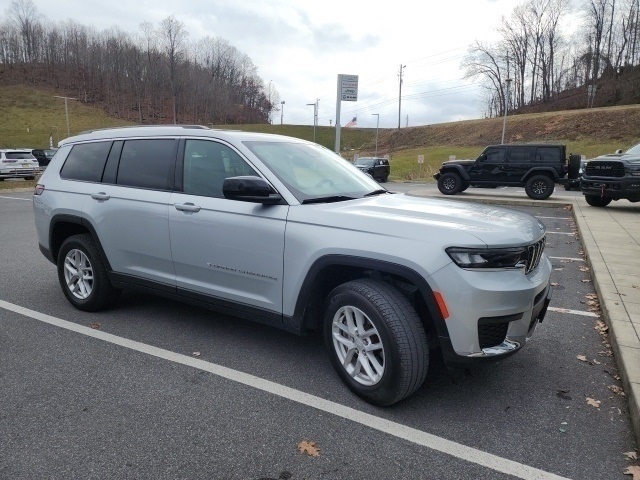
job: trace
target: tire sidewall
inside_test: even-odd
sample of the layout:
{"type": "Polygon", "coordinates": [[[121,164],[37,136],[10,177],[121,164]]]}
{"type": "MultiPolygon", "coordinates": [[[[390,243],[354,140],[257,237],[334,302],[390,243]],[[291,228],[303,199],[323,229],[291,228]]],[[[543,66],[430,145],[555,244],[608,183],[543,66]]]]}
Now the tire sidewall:
{"type": "Polygon", "coordinates": [[[388,326],[378,310],[365,296],[342,285],[336,288],[326,303],[323,330],[323,335],[331,363],[344,382],[348,384],[352,391],[374,404],[383,405],[388,404],[384,399],[394,394],[395,385],[394,380],[400,375],[399,354],[396,343],[388,326]],[[333,318],[338,310],[346,305],[358,308],[366,314],[377,330],[383,345],[385,360],[385,367],[383,377],[375,386],[365,386],[355,381],[347,372],[339,361],[333,343],[332,328],[333,318]]]}
{"type": "Polygon", "coordinates": [[[438,188],[440,192],[446,195],[451,195],[455,194],[459,192],[462,186],[462,180],[458,174],[453,172],[445,172],[438,180],[438,188]],[[445,182],[450,179],[455,182],[454,187],[450,189],[446,189],[445,182]]]}
{"type": "Polygon", "coordinates": [[[58,254],[57,261],[58,278],[64,294],[71,304],[75,307],[81,310],[92,311],[99,308],[100,296],[99,272],[97,270],[101,266],[100,259],[96,258],[95,250],[90,242],[85,235],[76,235],[65,240],[61,246],[58,254]],[[86,299],[80,299],[74,296],[68,287],[64,275],[64,266],[66,257],[69,252],[75,249],[80,250],[87,257],[92,269],[94,281],[91,293],[86,299]]]}
{"type": "Polygon", "coordinates": [[[538,200],[542,200],[546,199],[551,196],[554,190],[554,183],[552,179],[545,175],[536,175],[529,179],[526,183],[525,190],[527,194],[530,198],[538,200]],[[546,187],[545,191],[541,194],[536,194],[533,190],[534,185],[539,182],[544,182],[546,187]]]}

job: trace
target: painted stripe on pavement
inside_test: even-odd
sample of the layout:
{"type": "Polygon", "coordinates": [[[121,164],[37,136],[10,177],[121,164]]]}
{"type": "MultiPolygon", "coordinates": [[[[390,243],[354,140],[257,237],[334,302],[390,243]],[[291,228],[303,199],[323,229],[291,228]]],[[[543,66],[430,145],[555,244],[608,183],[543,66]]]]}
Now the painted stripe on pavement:
{"type": "Polygon", "coordinates": [[[588,312],[568,309],[562,308],[552,307],[548,307],[548,311],[552,311],[560,313],[565,313],[584,316],[591,317],[595,317],[599,318],[601,316],[600,315],[594,312],[588,312]]]}
{"type": "Polygon", "coordinates": [[[568,480],[563,477],[442,438],[401,424],[365,413],[349,407],[242,372],[209,362],[121,337],[80,325],[0,300],[0,308],[17,313],[42,322],[116,345],[172,362],[212,373],[226,379],[266,392],[276,395],[399,438],[493,470],[525,480],[568,480]]]}

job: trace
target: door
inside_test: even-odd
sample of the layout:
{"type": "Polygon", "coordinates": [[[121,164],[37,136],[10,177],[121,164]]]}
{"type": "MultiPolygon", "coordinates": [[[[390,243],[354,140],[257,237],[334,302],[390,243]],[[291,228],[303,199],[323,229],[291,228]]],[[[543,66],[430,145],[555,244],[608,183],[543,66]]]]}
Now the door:
{"type": "Polygon", "coordinates": [[[169,217],[171,245],[178,288],[184,293],[196,298],[200,295],[279,313],[282,309],[283,260],[286,219],[289,207],[284,205],[267,205],[224,199],[222,192],[222,182],[227,177],[258,174],[237,152],[227,145],[211,140],[189,140],[185,141],[184,158],[182,163],[183,191],[172,194],[169,217]]]}
{"type": "Polygon", "coordinates": [[[505,170],[507,166],[506,161],[506,148],[500,147],[488,147],[468,170],[471,184],[477,183],[480,184],[503,181],[505,170]]]}

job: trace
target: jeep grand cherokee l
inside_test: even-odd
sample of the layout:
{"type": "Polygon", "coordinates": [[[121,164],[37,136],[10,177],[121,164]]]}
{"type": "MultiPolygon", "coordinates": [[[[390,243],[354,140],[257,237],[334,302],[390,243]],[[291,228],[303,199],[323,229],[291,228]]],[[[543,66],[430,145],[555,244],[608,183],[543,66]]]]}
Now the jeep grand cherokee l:
{"type": "Polygon", "coordinates": [[[550,262],[544,253],[546,228],[533,216],[513,210],[390,193],[343,158],[318,144],[282,136],[184,126],[148,126],[92,131],[65,139],[35,188],[33,203],[38,240],[42,253],[56,265],[63,294],[78,310],[95,311],[109,306],[122,288],[134,287],[300,333],[322,331],[333,368],[353,392],[376,405],[391,405],[416,391],[426,378],[430,355],[439,350],[449,365],[463,365],[507,357],[525,345],[544,316],[551,296],[550,262]]]}

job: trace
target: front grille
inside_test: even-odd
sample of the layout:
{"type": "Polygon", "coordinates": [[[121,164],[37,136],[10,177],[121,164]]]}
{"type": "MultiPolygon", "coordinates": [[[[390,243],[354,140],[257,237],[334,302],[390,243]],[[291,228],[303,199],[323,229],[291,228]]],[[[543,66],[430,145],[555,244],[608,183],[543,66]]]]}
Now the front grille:
{"type": "Polygon", "coordinates": [[[587,163],[585,169],[587,176],[606,177],[625,177],[625,168],[623,162],[615,161],[596,161],[594,160],[587,163]]]}
{"type": "Polygon", "coordinates": [[[481,349],[497,346],[503,343],[506,337],[507,331],[509,324],[507,323],[503,323],[499,324],[478,325],[479,344],[481,349]]]}
{"type": "Polygon", "coordinates": [[[527,253],[526,266],[525,273],[528,274],[534,270],[538,266],[543,253],[545,247],[546,237],[543,237],[542,239],[535,243],[531,245],[527,248],[527,253]]]}

